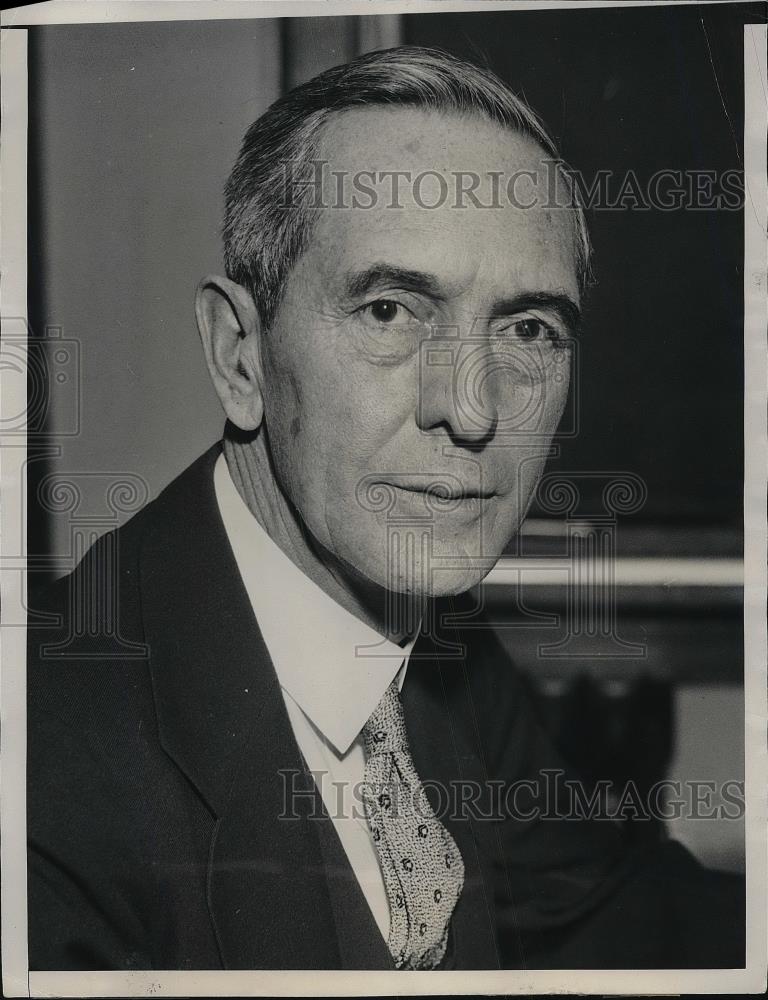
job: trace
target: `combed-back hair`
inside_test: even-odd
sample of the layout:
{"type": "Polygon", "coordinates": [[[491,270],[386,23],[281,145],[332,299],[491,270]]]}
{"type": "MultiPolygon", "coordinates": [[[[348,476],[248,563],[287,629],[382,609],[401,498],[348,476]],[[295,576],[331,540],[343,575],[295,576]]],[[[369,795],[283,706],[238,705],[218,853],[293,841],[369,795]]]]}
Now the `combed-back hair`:
{"type": "MultiPolygon", "coordinates": [[[[285,281],[307,245],[318,206],[311,204],[309,184],[298,190],[295,178],[307,175],[319,154],[319,142],[325,125],[341,111],[369,107],[412,107],[436,112],[478,116],[533,139],[565,174],[556,146],[534,111],[492,72],[437,49],[414,46],[403,46],[372,52],[324,72],[280,97],[248,128],[237,160],[225,187],[224,255],[227,277],[251,290],[264,327],[269,328],[281,299],[285,281]]],[[[585,217],[573,186],[569,184],[576,220],[576,268],[581,287],[587,283],[591,250],[585,217]]]]}

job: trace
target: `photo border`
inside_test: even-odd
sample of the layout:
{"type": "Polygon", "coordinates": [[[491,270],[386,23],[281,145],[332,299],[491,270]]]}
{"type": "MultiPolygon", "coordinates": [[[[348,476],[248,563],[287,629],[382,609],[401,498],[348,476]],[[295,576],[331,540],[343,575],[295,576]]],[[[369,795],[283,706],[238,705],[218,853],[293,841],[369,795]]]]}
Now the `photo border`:
{"type": "MultiPolygon", "coordinates": [[[[746,198],[744,215],[745,395],[744,565],[747,932],[747,968],[736,970],[556,970],[472,972],[401,972],[277,971],[29,972],[27,960],[26,863],[26,727],[25,628],[25,578],[23,560],[0,557],[3,619],[2,640],[0,775],[2,779],[2,967],[5,996],[117,997],[132,996],[361,996],[566,993],[665,994],[761,993],[765,988],[768,941],[765,789],[768,785],[766,662],[766,560],[768,540],[765,515],[768,450],[765,421],[768,384],[765,341],[768,186],[766,179],[766,25],[747,25],[744,37],[745,105],[744,140],[746,198]]],[[[431,13],[673,5],[667,0],[639,2],[461,2],[333,0],[324,3],[223,0],[219,2],[108,2],[99,4],[62,1],[7,10],[2,16],[2,217],[3,221],[1,310],[4,317],[26,317],[27,30],[21,26],[106,22],[431,13]]],[[[14,544],[26,514],[23,484],[27,444],[23,435],[2,435],[2,550],[23,551],[14,544]]],[[[26,391],[17,372],[2,371],[2,413],[20,413],[26,408],[26,391]]],[[[680,0],[701,6],[718,0],[680,0]]]]}

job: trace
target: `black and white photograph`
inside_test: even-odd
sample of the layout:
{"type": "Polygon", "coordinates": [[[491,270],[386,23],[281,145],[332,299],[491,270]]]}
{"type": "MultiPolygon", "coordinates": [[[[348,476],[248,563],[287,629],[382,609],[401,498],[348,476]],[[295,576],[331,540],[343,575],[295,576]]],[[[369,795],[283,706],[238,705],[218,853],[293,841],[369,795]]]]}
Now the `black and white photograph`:
{"type": "Polygon", "coordinates": [[[3,975],[5,996],[146,996],[761,993],[766,989],[766,170],[766,3],[341,3],[41,3],[3,13],[2,563],[3,975]]]}

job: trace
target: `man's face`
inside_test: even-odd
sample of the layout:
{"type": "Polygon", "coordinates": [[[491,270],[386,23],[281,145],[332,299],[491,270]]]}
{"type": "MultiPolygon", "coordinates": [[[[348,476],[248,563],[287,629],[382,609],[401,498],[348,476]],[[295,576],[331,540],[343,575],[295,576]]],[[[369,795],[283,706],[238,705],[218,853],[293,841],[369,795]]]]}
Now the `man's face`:
{"type": "MultiPolygon", "coordinates": [[[[494,564],[522,522],[567,398],[569,375],[570,304],[578,305],[573,215],[564,209],[515,208],[504,195],[507,178],[517,171],[533,171],[546,191],[544,152],[531,141],[478,118],[444,116],[415,109],[369,109],[342,113],[325,131],[319,157],[328,161],[321,210],[307,249],[288,278],[282,303],[262,344],[265,420],[279,482],[317,541],[334,557],[372,582],[397,592],[433,595],[458,593],[478,582],[494,564]],[[448,188],[428,174],[417,189],[406,177],[394,199],[392,177],[371,178],[371,171],[406,171],[414,178],[425,171],[441,172],[448,188]],[[480,176],[476,202],[466,196],[457,208],[456,172],[480,176]],[[356,178],[376,194],[358,195],[358,207],[348,207],[356,178]],[[489,172],[503,172],[499,195],[493,198],[489,172]],[[339,177],[343,178],[346,194],[339,205],[339,177]]],[[[533,201],[530,180],[517,186],[519,202],[533,201]]]]}

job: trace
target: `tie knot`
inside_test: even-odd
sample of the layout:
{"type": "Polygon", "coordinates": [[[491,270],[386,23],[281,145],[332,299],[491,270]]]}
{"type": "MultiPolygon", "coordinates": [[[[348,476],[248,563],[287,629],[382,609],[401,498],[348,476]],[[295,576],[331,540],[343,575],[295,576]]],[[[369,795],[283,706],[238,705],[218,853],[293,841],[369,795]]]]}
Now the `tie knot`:
{"type": "Polygon", "coordinates": [[[387,689],[362,730],[366,760],[377,754],[386,754],[407,750],[408,746],[403,711],[396,678],[387,689]]]}

